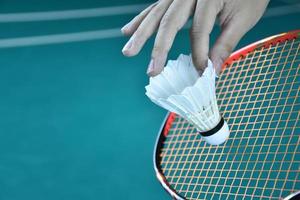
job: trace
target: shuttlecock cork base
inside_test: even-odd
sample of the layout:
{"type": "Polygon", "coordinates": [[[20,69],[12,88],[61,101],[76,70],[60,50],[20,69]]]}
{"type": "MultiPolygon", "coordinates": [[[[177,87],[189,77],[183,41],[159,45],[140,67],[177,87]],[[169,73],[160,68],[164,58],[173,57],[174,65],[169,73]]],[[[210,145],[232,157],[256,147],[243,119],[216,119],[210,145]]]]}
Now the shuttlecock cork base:
{"type": "Polygon", "coordinates": [[[224,119],[223,116],[220,121],[215,128],[214,128],[210,130],[205,132],[201,131],[199,131],[200,135],[202,136],[205,141],[212,145],[219,145],[225,142],[229,136],[229,129],[228,125],[224,119]]]}
{"type": "Polygon", "coordinates": [[[154,77],[150,77],[150,82],[148,86],[146,86],[146,95],[156,104],[172,112],[176,113],[184,118],[189,122],[192,123],[202,136],[203,139],[208,143],[214,145],[223,144],[229,136],[229,127],[220,114],[217,103],[215,91],[215,83],[216,73],[211,61],[208,59],[208,66],[200,77],[193,64],[190,56],[180,55],[177,60],[168,62],[162,73],[154,77]]]}

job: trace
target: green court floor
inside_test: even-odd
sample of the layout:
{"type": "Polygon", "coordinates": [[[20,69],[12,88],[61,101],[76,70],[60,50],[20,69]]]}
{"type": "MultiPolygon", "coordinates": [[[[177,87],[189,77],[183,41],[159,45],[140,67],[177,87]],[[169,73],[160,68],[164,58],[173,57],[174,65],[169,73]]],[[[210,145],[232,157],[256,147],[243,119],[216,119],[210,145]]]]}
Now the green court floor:
{"type": "MultiPolygon", "coordinates": [[[[94,200],[103,199],[113,200],[122,199],[137,200],[170,199],[156,179],[152,165],[152,154],[154,142],[160,126],[166,112],[149,101],[144,94],[148,78],[145,73],[149,59],[153,38],[147,44],[139,56],[132,58],[122,57],[121,50],[126,41],[117,30],[136,14],[132,13],[119,14],[125,6],[150,3],[151,1],[126,0],[121,2],[116,0],[87,0],[83,1],[35,0],[20,1],[16,0],[2,0],[0,4],[0,200],[94,200]],[[9,13],[26,13],[110,7],[121,6],[114,14],[83,18],[79,17],[70,19],[14,21],[7,17],[9,13]],[[74,37],[73,41],[67,41],[68,36],[74,37]]],[[[300,28],[300,6],[293,0],[273,0],[265,17],[240,42],[239,47],[271,35],[300,28]],[[292,10],[290,3],[294,6],[292,10]]],[[[170,54],[169,58],[175,58],[181,53],[190,53],[188,32],[186,28],[180,32],[170,54]]],[[[215,28],[211,38],[213,43],[219,30],[215,28]]]]}

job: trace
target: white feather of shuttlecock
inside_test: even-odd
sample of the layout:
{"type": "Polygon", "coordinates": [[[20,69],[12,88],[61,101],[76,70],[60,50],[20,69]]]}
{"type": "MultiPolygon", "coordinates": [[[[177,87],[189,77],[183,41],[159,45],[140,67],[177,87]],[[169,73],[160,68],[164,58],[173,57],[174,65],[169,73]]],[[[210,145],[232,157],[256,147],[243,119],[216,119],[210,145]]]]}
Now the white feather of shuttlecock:
{"type": "MultiPolygon", "coordinates": [[[[146,94],[153,102],[162,107],[183,117],[195,126],[200,133],[208,131],[216,127],[216,125],[220,122],[221,118],[218,108],[215,91],[215,83],[216,73],[211,61],[208,59],[208,66],[200,77],[192,62],[191,56],[180,55],[176,61],[169,61],[161,74],[150,78],[150,82],[148,86],[146,86],[146,94]]],[[[203,137],[209,144],[221,144],[226,140],[229,134],[227,123],[225,122],[219,133],[211,136],[203,137]]]]}

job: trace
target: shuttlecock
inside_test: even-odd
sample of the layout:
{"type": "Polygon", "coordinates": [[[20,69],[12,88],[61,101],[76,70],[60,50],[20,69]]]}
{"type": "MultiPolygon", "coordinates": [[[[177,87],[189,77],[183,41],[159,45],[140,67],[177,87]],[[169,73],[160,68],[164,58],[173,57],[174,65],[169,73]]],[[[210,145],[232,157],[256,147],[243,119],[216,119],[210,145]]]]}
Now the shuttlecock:
{"type": "Polygon", "coordinates": [[[208,59],[208,66],[200,77],[194,66],[191,57],[192,56],[180,55],[177,60],[168,62],[162,73],[154,77],[150,77],[150,83],[146,87],[146,94],[153,102],[162,107],[181,116],[194,125],[205,141],[212,145],[218,145],[224,143],[229,136],[229,129],[226,122],[220,114],[217,103],[215,89],[215,85],[216,73],[211,61],[208,59]]]}

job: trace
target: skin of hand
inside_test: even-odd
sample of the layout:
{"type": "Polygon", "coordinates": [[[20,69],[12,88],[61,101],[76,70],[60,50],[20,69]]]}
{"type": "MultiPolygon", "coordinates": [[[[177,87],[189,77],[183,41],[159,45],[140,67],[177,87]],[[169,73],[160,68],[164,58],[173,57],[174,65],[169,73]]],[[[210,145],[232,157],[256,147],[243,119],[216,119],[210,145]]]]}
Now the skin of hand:
{"type": "Polygon", "coordinates": [[[256,24],[263,14],[270,0],[160,0],[151,5],[144,10],[121,29],[122,33],[127,36],[131,36],[129,40],[124,47],[122,51],[124,55],[130,57],[138,54],[148,39],[157,31],[156,37],[152,52],[151,60],[148,67],[147,74],[150,76],[156,76],[162,71],[167,58],[168,53],[171,47],[177,33],[185,24],[192,15],[193,21],[190,31],[190,36],[193,62],[197,70],[202,73],[207,64],[208,57],[210,57],[218,73],[220,72],[223,62],[227,58],[243,36],[256,24]],[[217,18],[221,28],[221,32],[211,49],[209,49],[209,37],[215,23],[217,18]]]}

